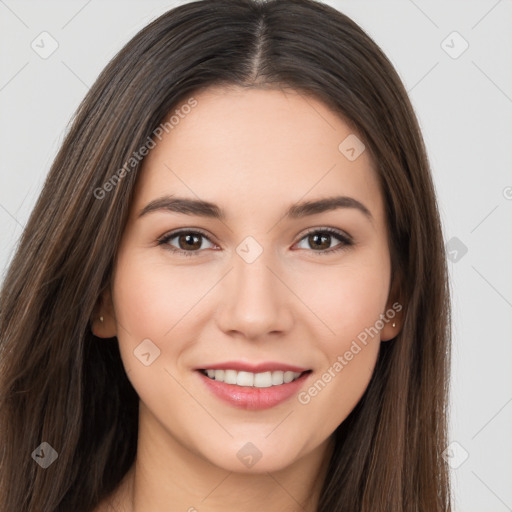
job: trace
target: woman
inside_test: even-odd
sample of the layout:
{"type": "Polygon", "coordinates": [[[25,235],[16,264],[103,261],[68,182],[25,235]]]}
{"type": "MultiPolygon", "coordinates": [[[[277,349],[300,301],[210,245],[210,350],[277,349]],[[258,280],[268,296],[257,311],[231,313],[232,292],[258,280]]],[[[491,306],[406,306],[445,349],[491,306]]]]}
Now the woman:
{"type": "Polygon", "coordinates": [[[332,8],[311,0],[252,1],[204,0],[173,8],[137,34],[106,67],[81,104],[21,239],[2,288],[0,320],[0,418],[3,440],[0,457],[1,509],[26,511],[289,510],[322,511],[450,511],[448,471],[441,454],[446,445],[449,350],[449,299],[443,240],[429,165],[417,120],[400,79],[380,49],[353,21],[332,8]]]}

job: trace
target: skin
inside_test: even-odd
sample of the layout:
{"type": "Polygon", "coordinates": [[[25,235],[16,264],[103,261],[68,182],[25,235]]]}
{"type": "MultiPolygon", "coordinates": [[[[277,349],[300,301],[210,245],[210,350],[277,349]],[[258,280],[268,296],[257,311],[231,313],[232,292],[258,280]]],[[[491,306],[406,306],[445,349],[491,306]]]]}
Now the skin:
{"type": "MultiPolygon", "coordinates": [[[[279,361],[312,369],[306,390],[344,354],[362,331],[376,323],[397,298],[390,294],[390,261],[384,205],[374,165],[367,150],[351,162],[338,149],[338,144],[354,131],[322,102],[294,91],[232,88],[211,88],[194,96],[199,103],[148,153],[141,171],[114,270],[111,289],[102,296],[92,328],[99,337],[117,337],[125,370],[140,398],[139,432],[137,460],[112,498],[97,509],[136,512],[169,510],[218,512],[227,510],[314,511],[332,447],[332,434],[359,401],[369,382],[377,359],[380,343],[397,335],[402,325],[398,314],[305,405],[295,397],[264,411],[248,411],[229,406],[210,393],[194,369],[204,364],[234,360],[254,362],[279,361]],[[165,194],[212,201],[227,212],[225,221],[161,210],[137,218],[138,212],[149,202],[165,194]],[[336,195],[350,196],[365,204],[373,219],[354,208],[341,208],[298,219],[283,219],[285,210],[293,203],[336,195]],[[172,253],[157,242],[160,237],[180,228],[201,229],[208,238],[199,238],[192,257],[172,253]],[[337,252],[319,254],[344,244],[333,235],[318,247],[306,236],[311,229],[329,227],[351,235],[355,243],[337,252]],[[235,250],[247,236],[253,237],[264,250],[254,262],[248,264],[235,250]],[[160,348],[160,356],[147,367],[132,352],[146,338],[160,348]],[[236,453],[249,441],[261,451],[262,458],[250,469],[240,462],[236,453]]],[[[186,243],[175,237],[166,244],[187,251],[186,243]]]]}

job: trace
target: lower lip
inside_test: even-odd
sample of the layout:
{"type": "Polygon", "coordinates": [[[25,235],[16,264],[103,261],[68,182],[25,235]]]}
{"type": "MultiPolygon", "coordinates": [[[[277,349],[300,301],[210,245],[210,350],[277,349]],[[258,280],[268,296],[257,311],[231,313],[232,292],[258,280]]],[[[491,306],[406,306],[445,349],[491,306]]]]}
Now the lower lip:
{"type": "Polygon", "coordinates": [[[302,374],[299,378],[292,382],[266,388],[246,387],[235,385],[225,383],[211,379],[202,373],[198,372],[203,381],[210,391],[219,398],[224,401],[235,407],[247,410],[264,410],[275,406],[285,401],[297,393],[311,374],[311,372],[302,374]]]}

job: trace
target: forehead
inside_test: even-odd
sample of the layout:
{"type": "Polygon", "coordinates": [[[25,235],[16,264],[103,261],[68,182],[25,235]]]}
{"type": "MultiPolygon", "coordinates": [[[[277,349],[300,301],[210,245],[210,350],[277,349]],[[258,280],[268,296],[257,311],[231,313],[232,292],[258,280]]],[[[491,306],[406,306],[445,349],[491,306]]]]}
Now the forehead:
{"type": "Polygon", "coordinates": [[[357,136],[345,121],[319,100],[302,92],[234,87],[209,88],[193,96],[196,105],[192,108],[182,108],[190,98],[175,107],[166,119],[173,115],[171,128],[165,131],[145,160],[139,178],[134,202],[138,208],[141,204],[164,194],[186,195],[225,205],[227,210],[240,204],[261,210],[263,204],[268,205],[342,194],[354,197],[367,205],[375,217],[382,215],[382,201],[374,165],[368,151],[364,151],[355,159],[347,157],[346,146],[354,146],[358,153],[361,149],[357,136]]]}

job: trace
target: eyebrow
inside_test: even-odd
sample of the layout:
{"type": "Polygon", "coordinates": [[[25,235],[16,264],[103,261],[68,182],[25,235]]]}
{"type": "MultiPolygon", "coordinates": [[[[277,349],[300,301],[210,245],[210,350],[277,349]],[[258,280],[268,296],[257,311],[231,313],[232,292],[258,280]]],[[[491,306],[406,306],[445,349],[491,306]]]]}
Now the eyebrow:
{"type": "MultiPolygon", "coordinates": [[[[188,198],[172,196],[163,196],[149,202],[145,207],[139,211],[138,219],[152,212],[161,211],[165,211],[189,215],[193,215],[222,220],[226,220],[226,213],[220,207],[213,203],[206,201],[188,198]]],[[[372,214],[364,204],[354,198],[345,196],[336,196],[334,197],[324,198],[313,201],[307,201],[291,205],[284,216],[291,219],[297,219],[341,208],[352,208],[360,211],[371,222],[373,222],[372,214]]]]}

